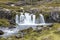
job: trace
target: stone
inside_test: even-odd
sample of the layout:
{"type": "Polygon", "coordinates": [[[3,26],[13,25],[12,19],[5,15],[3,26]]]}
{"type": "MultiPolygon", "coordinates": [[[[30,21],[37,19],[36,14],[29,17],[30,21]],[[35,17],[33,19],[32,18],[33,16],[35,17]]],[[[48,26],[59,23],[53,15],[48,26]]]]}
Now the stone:
{"type": "Polygon", "coordinates": [[[11,2],[7,2],[5,4],[10,6],[15,3],[11,2]]]}
{"type": "Polygon", "coordinates": [[[4,33],[1,29],[0,31],[0,35],[3,35],[4,33]]]}
{"type": "Polygon", "coordinates": [[[8,27],[10,28],[9,29],[17,28],[16,27],[12,25],[8,27]]]}
{"type": "Polygon", "coordinates": [[[23,1],[19,1],[15,3],[15,6],[24,6],[26,3],[23,1]]]}
{"type": "Polygon", "coordinates": [[[59,22],[60,22],[60,12],[54,11],[51,13],[51,17],[54,21],[59,22]]]}
{"type": "Polygon", "coordinates": [[[16,25],[15,24],[15,19],[11,19],[10,21],[9,19],[10,24],[16,25]]]}

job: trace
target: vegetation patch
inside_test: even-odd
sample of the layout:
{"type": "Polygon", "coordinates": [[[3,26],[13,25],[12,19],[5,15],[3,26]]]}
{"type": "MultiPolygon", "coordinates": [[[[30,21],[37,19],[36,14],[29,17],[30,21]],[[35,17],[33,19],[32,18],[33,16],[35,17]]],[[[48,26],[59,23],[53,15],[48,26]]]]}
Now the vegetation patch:
{"type": "Polygon", "coordinates": [[[5,26],[6,27],[10,25],[9,21],[6,19],[0,19],[0,26],[5,26]]]}

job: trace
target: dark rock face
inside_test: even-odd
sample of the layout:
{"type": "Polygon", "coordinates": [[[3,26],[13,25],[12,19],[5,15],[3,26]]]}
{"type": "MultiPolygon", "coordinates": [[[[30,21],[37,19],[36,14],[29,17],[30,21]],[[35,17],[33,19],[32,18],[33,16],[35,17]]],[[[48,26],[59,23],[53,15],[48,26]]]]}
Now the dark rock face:
{"type": "Polygon", "coordinates": [[[4,18],[9,20],[10,24],[13,24],[14,26],[15,22],[15,18],[14,20],[15,14],[16,13],[12,13],[14,12],[8,9],[1,9],[0,12],[0,19],[4,18]]]}
{"type": "Polygon", "coordinates": [[[3,35],[4,33],[1,29],[0,31],[0,35],[3,35]]]}
{"type": "Polygon", "coordinates": [[[10,24],[16,25],[15,24],[15,19],[11,19],[10,21],[9,19],[10,24]]]}
{"type": "Polygon", "coordinates": [[[55,21],[60,22],[60,12],[52,12],[51,14],[51,18],[55,21]]]}
{"type": "Polygon", "coordinates": [[[5,18],[9,19],[13,16],[11,16],[11,12],[9,11],[4,10],[0,10],[0,18],[5,18]]]}

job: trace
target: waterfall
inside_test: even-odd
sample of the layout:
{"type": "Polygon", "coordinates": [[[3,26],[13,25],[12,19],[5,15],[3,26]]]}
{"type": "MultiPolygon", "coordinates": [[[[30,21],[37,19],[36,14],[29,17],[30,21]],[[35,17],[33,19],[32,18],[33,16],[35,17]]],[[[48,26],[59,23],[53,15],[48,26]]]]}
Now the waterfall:
{"type": "Polygon", "coordinates": [[[23,13],[21,13],[20,18],[20,24],[23,23],[24,23],[24,17],[23,13]]]}
{"type": "Polygon", "coordinates": [[[25,13],[25,17],[24,24],[30,24],[31,22],[31,15],[30,17],[29,13],[25,13]]]}
{"type": "Polygon", "coordinates": [[[45,23],[44,17],[41,13],[40,16],[40,23],[45,23]]]}
{"type": "Polygon", "coordinates": [[[16,24],[20,23],[19,22],[18,19],[18,15],[16,15],[16,24]]]}
{"type": "MultiPolygon", "coordinates": [[[[20,13],[20,21],[18,21],[19,17],[18,19],[18,15],[16,15],[16,23],[18,24],[27,24],[25,25],[30,24],[37,24],[35,23],[36,21],[36,16],[34,15],[32,15],[28,13],[25,13],[23,16],[23,13],[20,13]],[[18,23],[18,22],[19,22],[20,23],[18,23]]],[[[45,24],[44,16],[41,14],[39,14],[40,18],[40,23],[44,23],[45,24]]]]}
{"type": "Polygon", "coordinates": [[[35,15],[33,15],[33,24],[35,24],[35,15]]]}

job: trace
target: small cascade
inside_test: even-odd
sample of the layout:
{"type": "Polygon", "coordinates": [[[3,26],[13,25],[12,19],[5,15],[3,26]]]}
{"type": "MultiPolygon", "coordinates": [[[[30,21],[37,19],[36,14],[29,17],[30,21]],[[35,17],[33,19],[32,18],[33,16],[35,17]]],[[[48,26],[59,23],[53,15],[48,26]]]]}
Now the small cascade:
{"type": "MultiPolygon", "coordinates": [[[[33,24],[37,24],[35,23],[36,21],[36,16],[32,14],[32,15],[28,13],[25,13],[23,16],[23,13],[20,13],[20,21],[18,21],[19,19],[18,15],[16,15],[16,23],[19,24],[27,24],[25,25],[30,24],[30,25],[33,24]]],[[[41,23],[45,24],[44,16],[41,14],[39,14],[40,18],[39,22],[40,20],[40,24],[43,24],[41,23]]]]}
{"type": "Polygon", "coordinates": [[[41,14],[40,15],[40,23],[44,23],[45,24],[44,16],[41,14]]]}
{"type": "Polygon", "coordinates": [[[25,25],[30,24],[35,24],[35,15],[32,15],[28,13],[25,13],[23,16],[23,13],[20,13],[20,16],[16,15],[16,23],[19,24],[27,24],[25,25]]]}
{"type": "Polygon", "coordinates": [[[21,13],[20,18],[20,23],[19,21],[20,24],[24,23],[24,17],[23,13],[21,13]]]}
{"type": "Polygon", "coordinates": [[[19,22],[18,19],[18,15],[16,15],[16,24],[20,23],[19,22]]]}
{"type": "Polygon", "coordinates": [[[25,13],[25,17],[24,24],[31,24],[31,15],[30,17],[29,13],[25,13]]]}
{"type": "Polygon", "coordinates": [[[33,24],[35,24],[35,15],[33,15],[33,24]]]}

